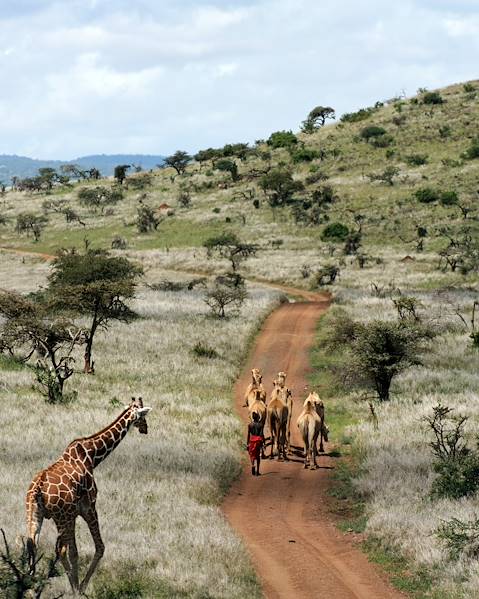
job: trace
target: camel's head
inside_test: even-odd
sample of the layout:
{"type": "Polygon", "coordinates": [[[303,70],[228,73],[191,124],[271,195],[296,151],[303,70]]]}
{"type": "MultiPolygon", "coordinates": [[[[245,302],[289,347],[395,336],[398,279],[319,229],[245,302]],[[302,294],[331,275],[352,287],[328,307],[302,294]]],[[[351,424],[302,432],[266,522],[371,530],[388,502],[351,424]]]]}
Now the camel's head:
{"type": "Polygon", "coordinates": [[[141,397],[137,398],[133,397],[129,407],[131,410],[134,417],[133,424],[138,429],[141,434],[147,434],[148,430],[146,418],[147,414],[150,412],[152,408],[143,406],[143,401],[141,397]]]}
{"type": "Polygon", "coordinates": [[[285,386],[285,383],[287,374],[284,372],[279,372],[276,379],[278,386],[283,387],[285,386]]]}
{"type": "Polygon", "coordinates": [[[262,376],[260,370],[256,368],[253,368],[251,372],[252,374],[252,383],[255,385],[259,386],[262,382],[262,376]]]}

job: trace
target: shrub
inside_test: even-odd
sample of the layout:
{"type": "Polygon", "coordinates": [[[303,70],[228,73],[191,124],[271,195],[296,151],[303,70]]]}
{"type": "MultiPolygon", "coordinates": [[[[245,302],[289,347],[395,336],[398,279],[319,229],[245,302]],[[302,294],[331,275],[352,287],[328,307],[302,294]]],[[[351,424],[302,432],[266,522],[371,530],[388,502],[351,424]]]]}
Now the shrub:
{"type": "Polygon", "coordinates": [[[161,221],[156,215],[154,210],[149,206],[141,202],[137,209],[137,222],[136,222],[139,233],[146,233],[157,229],[161,221]]]}
{"type": "Polygon", "coordinates": [[[126,239],[120,236],[115,236],[112,240],[111,244],[111,248],[114,249],[120,249],[122,250],[127,248],[128,247],[128,243],[126,239]]]}
{"type": "Polygon", "coordinates": [[[477,138],[471,142],[471,144],[465,153],[465,157],[468,159],[474,159],[479,158],[479,138],[477,138]]]}
{"type": "Polygon", "coordinates": [[[375,125],[371,125],[364,128],[360,131],[360,137],[368,142],[373,138],[383,136],[388,132],[383,128],[375,125]]]}
{"type": "Polygon", "coordinates": [[[448,125],[443,125],[439,127],[439,133],[441,138],[445,138],[450,137],[452,130],[450,126],[448,125]]]}
{"type": "Polygon", "coordinates": [[[422,98],[422,104],[435,105],[441,104],[445,103],[441,95],[437,92],[425,92],[422,98]]]}
{"type": "Polygon", "coordinates": [[[371,141],[371,145],[377,148],[385,148],[389,146],[394,143],[394,138],[393,136],[388,134],[384,134],[376,137],[373,137],[371,141]]]}
{"type": "Polygon", "coordinates": [[[476,91],[476,87],[472,84],[469,82],[468,82],[463,85],[463,90],[467,93],[471,93],[476,91]]]}
{"type": "Polygon", "coordinates": [[[292,157],[293,162],[297,163],[302,162],[311,162],[319,157],[319,152],[311,148],[302,147],[293,152],[292,157]]]}
{"type": "Polygon", "coordinates": [[[459,200],[457,192],[453,191],[442,191],[439,199],[441,204],[445,206],[453,205],[457,204],[459,200]]]}
{"type": "Polygon", "coordinates": [[[198,357],[203,357],[213,359],[220,357],[218,353],[215,349],[200,341],[193,346],[192,351],[193,354],[198,357]]]}
{"type": "Polygon", "coordinates": [[[266,143],[273,148],[290,148],[291,146],[295,146],[298,142],[297,136],[293,134],[292,131],[279,131],[272,133],[266,143]]]}
{"type": "Polygon", "coordinates": [[[324,241],[345,241],[349,233],[349,230],[347,226],[341,223],[336,222],[330,224],[325,227],[321,235],[321,239],[324,241]]]}
{"type": "Polygon", "coordinates": [[[425,154],[410,154],[412,155],[405,156],[404,160],[408,165],[413,166],[420,166],[426,164],[428,161],[428,156],[425,154]]]}
{"type": "Polygon", "coordinates": [[[364,120],[368,118],[376,111],[376,107],[368,107],[366,108],[362,108],[355,112],[343,114],[340,119],[341,122],[358,122],[364,120]]]}
{"type": "Polygon", "coordinates": [[[414,196],[419,202],[424,203],[432,203],[438,201],[440,198],[440,193],[434,189],[429,187],[425,187],[419,189],[414,192],[414,196]]]}
{"type": "Polygon", "coordinates": [[[449,552],[451,558],[457,560],[463,555],[468,558],[478,559],[479,555],[479,518],[469,522],[464,522],[454,517],[452,520],[444,522],[436,529],[436,536],[444,542],[449,552]]]}
{"type": "Polygon", "coordinates": [[[336,265],[329,265],[324,267],[323,267],[316,272],[313,279],[312,287],[319,287],[327,285],[333,284],[340,273],[340,268],[336,265]]]}
{"type": "Polygon", "coordinates": [[[469,417],[457,415],[452,415],[453,409],[439,404],[433,408],[433,414],[424,418],[434,434],[435,440],[430,443],[435,458],[434,469],[438,476],[434,481],[431,490],[431,495],[440,498],[444,497],[456,499],[475,493],[479,487],[479,453],[470,449],[467,445],[464,434],[464,427],[469,417]]]}
{"type": "Polygon", "coordinates": [[[306,177],[305,182],[308,185],[312,185],[321,181],[327,180],[328,176],[322,172],[318,170],[317,170],[306,177]]]}

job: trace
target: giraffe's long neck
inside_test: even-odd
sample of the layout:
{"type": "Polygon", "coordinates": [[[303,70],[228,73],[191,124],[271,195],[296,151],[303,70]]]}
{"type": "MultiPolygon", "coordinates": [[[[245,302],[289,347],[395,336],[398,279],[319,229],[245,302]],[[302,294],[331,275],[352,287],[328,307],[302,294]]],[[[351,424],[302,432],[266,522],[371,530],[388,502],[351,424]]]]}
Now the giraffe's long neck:
{"type": "Polygon", "coordinates": [[[89,437],[82,439],[81,443],[89,458],[94,468],[100,464],[119,444],[126,435],[134,419],[131,409],[127,409],[113,422],[109,426],[95,434],[89,437]]]}

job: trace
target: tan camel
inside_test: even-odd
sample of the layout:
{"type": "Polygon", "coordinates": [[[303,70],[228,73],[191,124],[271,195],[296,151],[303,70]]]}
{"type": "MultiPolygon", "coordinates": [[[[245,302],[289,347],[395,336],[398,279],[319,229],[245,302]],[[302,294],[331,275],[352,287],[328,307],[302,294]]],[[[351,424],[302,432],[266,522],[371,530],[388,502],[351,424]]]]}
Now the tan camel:
{"type": "Polygon", "coordinates": [[[271,446],[270,459],[274,459],[274,449],[276,444],[278,460],[282,458],[288,460],[285,446],[286,442],[286,431],[289,415],[289,411],[288,407],[282,398],[275,380],[274,387],[269,404],[267,406],[267,420],[271,438],[271,446]]]}
{"type": "Polygon", "coordinates": [[[320,438],[320,443],[319,452],[324,453],[324,446],[323,441],[328,441],[329,429],[325,422],[325,410],[323,401],[320,398],[317,392],[311,392],[309,396],[313,402],[315,406],[316,411],[319,417],[321,422],[321,426],[319,438],[320,438]]]}
{"type": "Polygon", "coordinates": [[[108,426],[94,435],[77,439],[70,443],[59,459],[55,463],[38,473],[31,482],[26,498],[27,526],[28,532],[27,545],[31,571],[34,571],[36,550],[43,519],[53,519],[57,528],[56,557],[62,561],[74,593],[84,592],[104,552],[104,544],[101,537],[96,507],[97,490],[93,475],[93,471],[118,445],[126,435],[131,425],[137,427],[140,433],[147,434],[146,414],[152,409],[144,406],[141,398],[132,398],[130,405],[108,426]],[[75,521],[78,516],[82,517],[87,523],[95,545],[95,553],[88,570],[80,584],[78,566],[78,554],[75,537],[75,521]]]}
{"type": "Polygon", "coordinates": [[[288,409],[288,419],[286,427],[286,450],[290,452],[291,418],[292,418],[293,406],[292,391],[285,385],[287,374],[284,372],[279,372],[275,381],[273,381],[274,388],[274,392],[278,393],[283,402],[287,405],[288,409]]]}
{"type": "MultiPolygon", "coordinates": [[[[263,431],[265,425],[266,419],[266,412],[267,410],[266,405],[262,399],[262,392],[258,389],[257,389],[249,393],[254,393],[254,399],[249,406],[248,411],[248,415],[250,422],[253,422],[253,415],[254,413],[258,414],[258,418],[256,421],[260,423],[263,431]]],[[[265,459],[264,448],[264,444],[263,442],[262,451],[262,458],[265,459]]]]}
{"type": "Polygon", "coordinates": [[[260,370],[254,367],[251,372],[252,374],[252,381],[248,386],[245,393],[244,398],[244,402],[243,407],[249,407],[251,403],[255,402],[255,391],[258,390],[261,392],[261,397],[262,401],[266,404],[266,392],[262,383],[262,376],[260,370]]]}
{"type": "Polygon", "coordinates": [[[316,461],[316,449],[317,439],[320,433],[321,425],[321,420],[317,413],[314,399],[312,398],[312,394],[310,394],[305,401],[303,405],[303,410],[297,420],[297,424],[302,436],[304,447],[304,468],[308,468],[315,469],[318,467],[316,461]]]}

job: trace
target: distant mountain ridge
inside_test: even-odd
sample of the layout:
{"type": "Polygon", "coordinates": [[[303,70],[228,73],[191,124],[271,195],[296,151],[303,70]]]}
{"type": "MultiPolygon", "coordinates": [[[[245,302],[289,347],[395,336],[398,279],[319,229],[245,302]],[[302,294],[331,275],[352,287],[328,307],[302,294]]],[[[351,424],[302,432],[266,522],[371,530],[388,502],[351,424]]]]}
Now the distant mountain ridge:
{"type": "Polygon", "coordinates": [[[142,169],[147,170],[154,168],[159,164],[163,163],[165,157],[161,155],[131,154],[115,154],[111,155],[103,154],[83,156],[72,160],[44,160],[15,155],[0,154],[0,182],[9,185],[13,176],[21,178],[36,176],[39,168],[48,167],[58,169],[65,164],[75,164],[84,169],[89,169],[94,167],[100,170],[103,176],[107,176],[112,175],[115,166],[121,164],[128,164],[142,167],[142,169]]]}

